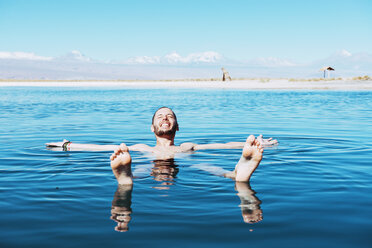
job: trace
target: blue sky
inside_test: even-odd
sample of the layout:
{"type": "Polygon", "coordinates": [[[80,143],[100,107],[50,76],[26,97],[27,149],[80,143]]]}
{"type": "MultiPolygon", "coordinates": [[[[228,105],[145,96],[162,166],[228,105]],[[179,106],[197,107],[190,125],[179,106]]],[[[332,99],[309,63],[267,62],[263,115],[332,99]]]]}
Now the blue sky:
{"type": "Polygon", "coordinates": [[[154,0],[111,1],[77,0],[50,1],[26,0],[0,0],[0,51],[16,52],[14,51],[31,52],[41,56],[59,56],[76,49],[90,57],[101,60],[122,60],[135,56],[161,56],[175,51],[182,55],[198,52],[215,51],[230,59],[245,60],[260,57],[277,57],[301,62],[323,58],[336,51],[345,49],[353,53],[362,52],[372,53],[372,0],[331,1],[281,1],[200,0],[174,1],[154,0]]]}

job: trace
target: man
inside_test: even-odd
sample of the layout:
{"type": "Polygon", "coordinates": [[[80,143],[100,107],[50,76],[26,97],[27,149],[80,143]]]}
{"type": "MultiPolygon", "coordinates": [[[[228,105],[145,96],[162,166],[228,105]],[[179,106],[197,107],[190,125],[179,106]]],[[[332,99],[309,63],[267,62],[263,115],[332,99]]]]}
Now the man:
{"type": "Polygon", "coordinates": [[[123,142],[120,146],[110,145],[76,144],[66,141],[62,142],[45,144],[49,147],[62,147],[66,150],[98,150],[102,151],[107,150],[114,150],[114,153],[110,156],[112,170],[119,184],[128,185],[133,183],[133,177],[131,169],[131,157],[128,151],[133,151],[150,152],[156,155],[157,159],[168,159],[173,158],[176,153],[189,152],[207,149],[243,149],[242,155],[236,166],[234,171],[222,174],[224,176],[240,182],[243,181],[248,182],[252,174],[259,164],[262,158],[263,149],[262,146],[276,144],[277,140],[267,139],[263,139],[261,135],[257,139],[252,135],[247,138],[246,142],[234,142],[224,143],[206,144],[184,143],[179,146],[175,145],[174,141],[176,133],[179,129],[176,115],[170,108],[164,107],[160,107],[155,113],[152,119],[151,131],[154,132],[156,139],[156,144],[153,148],[145,144],[137,144],[130,146],[126,146],[123,142]]]}
{"type": "MultiPolygon", "coordinates": [[[[112,170],[119,184],[132,184],[131,159],[129,151],[142,151],[154,153],[158,158],[167,159],[174,157],[175,153],[186,152],[208,149],[226,149],[243,148],[242,156],[236,166],[234,171],[224,174],[225,177],[228,177],[240,182],[243,181],[248,182],[252,174],[259,164],[262,158],[263,149],[260,141],[253,136],[254,135],[249,136],[245,143],[241,142],[233,142],[222,144],[204,144],[200,145],[192,143],[184,143],[179,146],[174,145],[174,141],[176,133],[179,129],[175,113],[170,109],[166,107],[162,107],[155,112],[152,122],[151,131],[154,132],[156,139],[156,146],[152,147],[144,144],[138,144],[128,147],[122,143],[114,152],[110,157],[112,170]]],[[[277,141],[272,141],[271,139],[266,141],[266,143],[273,144],[277,143],[277,141]]]]}

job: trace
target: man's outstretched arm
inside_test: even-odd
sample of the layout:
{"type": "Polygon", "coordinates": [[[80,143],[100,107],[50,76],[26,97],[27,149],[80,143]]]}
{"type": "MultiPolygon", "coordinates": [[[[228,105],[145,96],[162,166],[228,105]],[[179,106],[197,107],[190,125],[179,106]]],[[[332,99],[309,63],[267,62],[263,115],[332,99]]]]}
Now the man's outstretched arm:
{"type": "MultiPolygon", "coordinates": [[[[112,151],[116,150],[119,146],[120,145],[107,145],[87,144],[75,143],[65,140],[61,141],[63,142],[56,142],[46,143],[46,147],[49,149],[53,150],[54,149],[58,150],[75,151],[112,151]]],[[[144,144],[136,144],[134,145],[126,147],[131,151],[142,151],[144,152],[149,151],[149,146],[148,146],[144,144]]]]}
{"type": "Polygon", "coordinates": [[[55,142],[47,143],[45,144],[47,148],[52,150],[54,149],[58,150],[73,151],[112,151],[118,148],[120,146],[116,145],[104,145],[88,144],[84,144],[74,143],[67,140],[63,140],[62,142],[55,142]]]}
{"type": "MultiPolygon", "coordinates": [[[[217,149],[242,149],[246,143],[247,142],[230,142],[228,143],[221,143],[205,144],[201,144],[185,143],[180,146],[183,147],[181,146],[187,147],[191,147],[192,145],[192,150],[196,151],[198,150],[217,149]]],[[[264,139],[261,134],[257,137],[257,141],[264,147],[272,146],[273,145],[278,144],[278,140],[270,138],[268,139],[264,139]]]]}

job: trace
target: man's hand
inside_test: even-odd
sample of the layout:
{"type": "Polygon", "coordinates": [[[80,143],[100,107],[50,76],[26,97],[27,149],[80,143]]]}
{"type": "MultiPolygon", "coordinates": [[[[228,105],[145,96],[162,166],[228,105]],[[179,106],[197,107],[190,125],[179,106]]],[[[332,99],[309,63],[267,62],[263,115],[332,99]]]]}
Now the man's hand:
{"type": "Polygon", "coordinates": [[[65,138],[62,142],[58,142],[46,143],[45,145],[48,147],[63,147],[63,144],[70,141],[66,140],[65,138]]]}
{"type": "Polygon", "coordinates": [[[257,138],[257,139],[261,144],[263,146],[271,146],[277,144],[278,144],[278,142],[275,138],[274,141],[272,138],[264,139],[262,135],[259,135],[257,138]]]}

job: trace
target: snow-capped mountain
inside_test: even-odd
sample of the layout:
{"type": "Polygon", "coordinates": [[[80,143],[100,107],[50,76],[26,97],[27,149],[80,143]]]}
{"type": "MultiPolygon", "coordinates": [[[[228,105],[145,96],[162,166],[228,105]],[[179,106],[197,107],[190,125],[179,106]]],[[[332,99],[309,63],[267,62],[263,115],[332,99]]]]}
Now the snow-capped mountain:
{"type": "Polygon", "coordinates": [[[256,66],[271,67],[287,67],[296,66],[297,64],[288,60],[272,57],[263,58],[261,57],[262,58],[257,58],[252,60],[248,62],[248,64],[256,66]]]}
{"type": "Polygon", "coordinates": [[[154,57],[146,56],[132,57],[122,63],[125,64],[172,64],[170,65],[179,64],[200,64],[217,63],[223,61],[223,56],[216,52],[208,51],[209,52],[197,53],[193,53],[186,56],[182,56],[176,52],[173,52],[164,56],[152,56],[154,57]]]}
{"type": "Polygon", "coordinates": [[[0,50],[0,60],[2,59],[21,60],[28,60],[45,61],[49,61],[53,59],[52,57],[47,57],[35,55],[34,53],[22,52],[1,52],[0,50]]]}
{"type": "Polygon", "coordinates": [[[84,54],[77,50],[74,50],[62,56],[54,58],[54,60],[57,60],[63,62],[92,62],[93,60],[89,57],[85,56],[84,54]]]}

